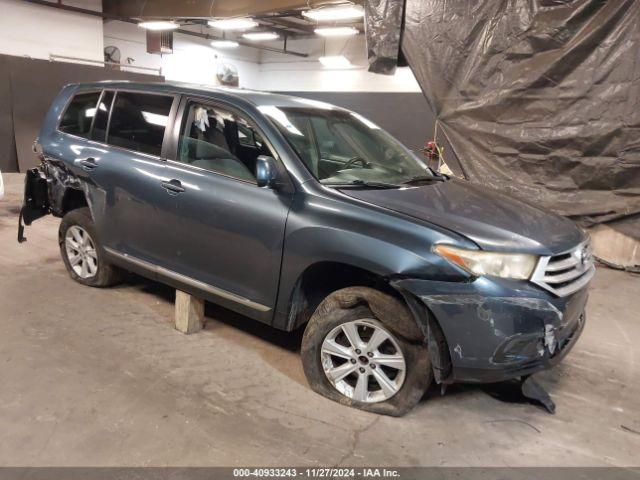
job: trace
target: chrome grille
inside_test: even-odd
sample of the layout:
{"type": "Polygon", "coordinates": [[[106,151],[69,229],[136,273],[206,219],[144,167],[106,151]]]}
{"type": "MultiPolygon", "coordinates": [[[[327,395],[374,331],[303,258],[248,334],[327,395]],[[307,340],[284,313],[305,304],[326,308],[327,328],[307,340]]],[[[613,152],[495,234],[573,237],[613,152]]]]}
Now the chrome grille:
{"type": "Polygon", "coordinates": [[[569,251],[553,256],[541,257],[535,270],[531,278],[532,282],[553,293],[558,296],[563,297],[574,293],[587,285],[595,273],[594,260],[590,243],[588,239],[569,251]]]}

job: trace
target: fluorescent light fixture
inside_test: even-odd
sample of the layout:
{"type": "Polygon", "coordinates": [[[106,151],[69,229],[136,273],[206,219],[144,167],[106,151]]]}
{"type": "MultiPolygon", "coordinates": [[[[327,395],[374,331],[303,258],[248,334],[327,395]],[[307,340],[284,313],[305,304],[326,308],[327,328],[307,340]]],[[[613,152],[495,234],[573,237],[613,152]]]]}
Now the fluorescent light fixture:
{"type": "Polygon", "coordinates": [[[211,42],[211,46],[215,48],[224,48],[222,49],[231,48],[235,48],[239,46],[239,43],[235,41],[229,40],[215,40],[211,42]]]}
{"type": "Polygon", "coordinates": [[[324,67],[337,69],[350,67],[352,65],[350,61],[344,56],[340,55],[341,56],[328,56],[320,57],[319,61],[324,67]]]}
{"type": "Polygon", "coordinates": [[[150,112],[142,111],[142,115],[144,119],[147,123],[163,127],[166,127],[168,122],[168,116],[154,113],[150,112]]]}
{"type": "Polygon", "coordinates": [[[252,32],[243,34],[243,38],[252,41],[265,41],[279,39],[279,35],[273,32],[252,32]]]}
{"type": "MultiPolygon", "coordinates": [[[[89,108],[85,110],[85,116],[88,118],[93,118],[95,115],[97,110],[94,106],[93,108],[89,108]]],[[[106,112],[107,110],[106,106],[102,101],[99,106],[99,109],[106,112]]]]}
{"type": "Polygon", "coordinates": [[[245,30],[253,28],[259,24],[250,18],[227,18],[229,19],[212,20],[207,22],[209,26],[223,30],[245,30]]]}
{"type": "Polygon", "coordinates": [[[147,22],[142,22],[138,24],[139,27],[144,28],[150,30],[173,30],[178,28],[179,26],[178,24],[172,21],[149,21],[147,22]]]}
{"type": "Polygon", "coordinates": [[[354,112],[350,112],[353,117],[357,119],[371,129],[378,130],[381,128],[366,118],[354,112]]]}
{"type": "Polygon", "coordinates": [[[299,136],[304,136],[302,132],[294,125],[290,121],[285,112],[284,112],[275,106],[265,105],[267,106],[259,106],[258,109],[260,112],[270,117],[279,124],[292,134],[299,136]]]}
{"type": "Polygon", "coordinates": [[[362,18],[364,15],[364,10],[361,6],[355,5],[344,5],[340,6],[320,8],[303,12],[302,15],[316,21],[328,21],[345,20],[362,18]]]}
{"type": "Polygon", "coordinates": [[[330,37],[350,36],[355,35],[359,33],[358,29],[351,27],[323,27],[313,30],[316,34],[321,36],[330,37]]]}
{"type": "Polygon", "coordinates": [[[310,106],[320,109],[327,110],[332,110],[335,108],[333,105],[323,102],[315,100],[303,98],[295,98],[295,101],[310,106]]]}

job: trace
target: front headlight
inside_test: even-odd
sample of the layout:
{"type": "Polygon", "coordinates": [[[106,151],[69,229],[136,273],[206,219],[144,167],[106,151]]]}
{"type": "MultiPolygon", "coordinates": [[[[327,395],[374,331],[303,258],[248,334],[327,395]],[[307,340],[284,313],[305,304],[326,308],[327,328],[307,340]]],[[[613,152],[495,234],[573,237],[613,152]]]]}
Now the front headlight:
{"type": "Polygon", "coordinates": [[[436,253],[462,268],[475,276],[490,275],[506,278],[523,279],[530,279],[539,258],[535,255],[530,254],[508,253],[492,252],[477,250],[471,250],[445,245],[438,245],[433,249],[436,253]]]}

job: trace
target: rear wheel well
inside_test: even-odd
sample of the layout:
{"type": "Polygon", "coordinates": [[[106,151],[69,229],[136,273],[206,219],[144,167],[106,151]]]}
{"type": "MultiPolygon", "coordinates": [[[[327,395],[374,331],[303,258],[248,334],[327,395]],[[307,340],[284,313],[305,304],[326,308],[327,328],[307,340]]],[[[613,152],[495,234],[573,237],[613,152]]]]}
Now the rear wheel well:
{"type": "Polygon", "coordinates": [[[61,214],[63,215],[71,211],[79,208],[88,207],[88,204],[84,192],[81,190],[73,188],[67,188],[64,194],[61,204],[61,214]]]}
{"type": "Polygon", "coordinates": [[[347,287],[358,286],[370,287],[393,296],[404,302],[401,295],[393,288],[389,284],[386,278],[369,271],[351,265],[333,262],[321,262],[308,267],[299,278],[294,288],[290,302],[288,320],[288,329],[292,330],[306,324],[322,300],[333,292],[347,287]]]}

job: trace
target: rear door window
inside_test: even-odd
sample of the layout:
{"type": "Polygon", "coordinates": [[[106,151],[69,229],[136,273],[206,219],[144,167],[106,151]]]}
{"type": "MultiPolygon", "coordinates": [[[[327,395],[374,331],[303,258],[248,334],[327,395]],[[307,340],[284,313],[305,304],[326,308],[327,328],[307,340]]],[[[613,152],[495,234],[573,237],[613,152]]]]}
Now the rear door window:
{"type": "Polygon", "coordinates": [[[157,156],[161,155],[163,140],[173,100],[171,96],[126,92],[117,92],[110,121],[107,142],[112,145],[147,154],[157,156]]]}
{"type": "Polygon", "coordinates": [[[63,115],[58,128],[61,132],[78,136],[88,138],[91,130],[92,122],[96,113],[96,108],[101,92],[89,92],[85,93],[76,94],[68,105],[63,115]]]}

